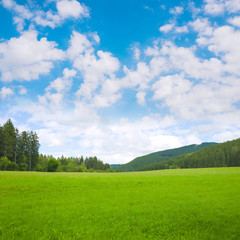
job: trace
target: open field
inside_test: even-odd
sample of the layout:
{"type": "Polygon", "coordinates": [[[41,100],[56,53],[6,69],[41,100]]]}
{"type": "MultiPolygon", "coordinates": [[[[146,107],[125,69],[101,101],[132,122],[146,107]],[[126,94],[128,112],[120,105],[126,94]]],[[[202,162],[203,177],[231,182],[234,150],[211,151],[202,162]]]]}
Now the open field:
{"type": "Polygon", "coordinates": [[[213,168],[211,169],[190,169],[168,170],[148,172],[118,173],[48,173],[26,172],[0,172],[0,239],[22,239],[26,240],[41,239],[92,239],[96,240],[109,239],[190,239],[239,239],[240,235],[240,168],[213,168]]]}

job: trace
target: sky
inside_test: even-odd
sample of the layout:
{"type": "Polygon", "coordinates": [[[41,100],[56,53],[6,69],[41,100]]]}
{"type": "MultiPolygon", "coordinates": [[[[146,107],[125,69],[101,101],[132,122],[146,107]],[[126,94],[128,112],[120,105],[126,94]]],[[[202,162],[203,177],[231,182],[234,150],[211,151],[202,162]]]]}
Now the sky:
{"type": "Polygon", "coordinates": [[[36,131],[41,145],[40,153],[58,156],[95,156],[108,163],[125,163],[138,156],[161,150],[205,142],[222,142],[240,137],[240,0],[200,0],[196,1],[186,0],[182,1],[156,0],[123,0],[119,1],[105,0],[20,0],[0,0],[0,125],[4,124],[10,117],[20,131],[36,131]]]}

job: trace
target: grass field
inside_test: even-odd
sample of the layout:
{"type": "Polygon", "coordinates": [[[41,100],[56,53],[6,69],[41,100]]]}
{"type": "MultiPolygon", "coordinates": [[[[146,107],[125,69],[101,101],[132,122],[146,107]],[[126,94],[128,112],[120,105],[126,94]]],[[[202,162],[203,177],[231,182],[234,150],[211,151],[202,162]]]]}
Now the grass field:
{"type": "Polygon", "coordinates": [[[211,169],[190,169],[168,170],[148,172],[118,173],[47,173],[25,172],[0,172],[0,239],[22,239],[26,240],[41,239],[77,239],[90,240],[115,239],[139,240],[148,239],[198,239],[203,240],[218,239],[240,239],[240,168],[215,168],[211,169]]]}

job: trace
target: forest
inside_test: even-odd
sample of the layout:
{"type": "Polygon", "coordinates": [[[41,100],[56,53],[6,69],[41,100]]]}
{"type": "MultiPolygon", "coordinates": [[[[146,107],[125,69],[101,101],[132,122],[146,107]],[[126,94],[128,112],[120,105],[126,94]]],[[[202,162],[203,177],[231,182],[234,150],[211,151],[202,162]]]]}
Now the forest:
{"type": "Polygon", "coordinates": [[[157,170],[162,169],[185,168],[198,168],[221,167],[231,167],[240,166],[240,138],[235,140],[229,141],[215,145],[210,146],[195,152],[178,156],[155,164],[146,165],[136,170],[140,171],[157,170]]]}
{"type": "Polygon", "coordinates": [[[52,172],[56,171],[77,172],[85,172],[104,171],[111,172],[110,165],[99,160],[96,156],[83,158],[83,156],[79,157],[67,157],[63,156],[58,158],[54,158],[51,154],[47,156],[39,153],[40,144],[39,142],[39,138],[36,132],[30,131],[25,131],[21,132],[16,128],[14,126],[10,118],[6,123],[0,126],[0,170],[23,171],[47,171],[52,172]]]}
{"type": "Polygon", "coordinates": [[[148,169],[152,171],[151,166],[154,166],[160,162],[166,161],[169,159],[171,159],[181,155],[188,154],[195,152],[207,147],[218,144],[214,142],[204,142],[206,143],[198,144],[193,144],[172,149],[169,149],[152,153],[142,156],[138,157],[127,163],[117,167],[116,169],[120,172],[137,171],[141,169],[147,165],[151,167],[148,169]]]}

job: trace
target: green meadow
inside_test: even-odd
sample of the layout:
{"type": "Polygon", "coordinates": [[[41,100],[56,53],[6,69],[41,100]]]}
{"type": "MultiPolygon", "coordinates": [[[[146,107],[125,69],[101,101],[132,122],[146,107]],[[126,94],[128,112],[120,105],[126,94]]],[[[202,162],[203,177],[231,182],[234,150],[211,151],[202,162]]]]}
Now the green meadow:
{"type": "Polygon", "coordinates": [[[6,240],[11,239],[37,240],[44,239],[80,239],[84,240],[121,239],[133,240],[154,239],[198,239],[202,240],[217,239],[240,239],[240,168],[231,168],[185,169],[179,169],[145,172],[117,173],[76,173],[0,172],[0,239],[6,240]]]}

